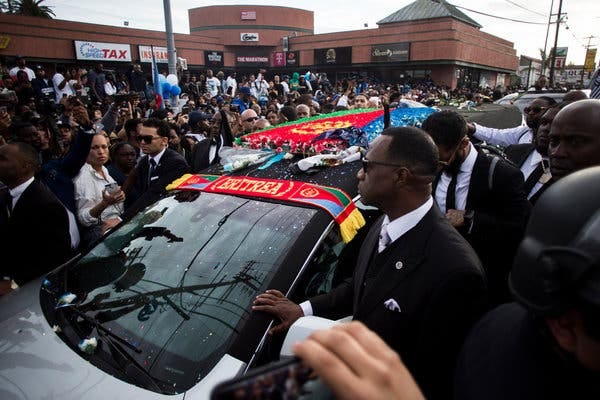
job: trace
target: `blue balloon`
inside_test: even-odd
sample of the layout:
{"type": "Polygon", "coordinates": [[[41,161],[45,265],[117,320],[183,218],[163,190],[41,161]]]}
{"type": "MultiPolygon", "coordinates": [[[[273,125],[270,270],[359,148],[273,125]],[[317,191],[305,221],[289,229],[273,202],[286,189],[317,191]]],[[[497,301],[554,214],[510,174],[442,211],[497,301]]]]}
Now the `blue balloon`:
{"type": "Polygon", "coordinates": [[[159,83],[163,84],[161,83],[167,82],[166,77],[163,75],[162,74],[158,74],[158,77],[159,83]]]}
{"type": "Polygon", "coordinates": [[[171,88],[171,95],[174,96],[178,96],[181,92],[181,88],[177,85],[173,85],[171,88]]]}
{"type": "Polygon", "coordinates": [[[171,85],[167,82],[166,81],[162,83],[162,89],[163,97],[167,97],[171,91],[171,85]]]}

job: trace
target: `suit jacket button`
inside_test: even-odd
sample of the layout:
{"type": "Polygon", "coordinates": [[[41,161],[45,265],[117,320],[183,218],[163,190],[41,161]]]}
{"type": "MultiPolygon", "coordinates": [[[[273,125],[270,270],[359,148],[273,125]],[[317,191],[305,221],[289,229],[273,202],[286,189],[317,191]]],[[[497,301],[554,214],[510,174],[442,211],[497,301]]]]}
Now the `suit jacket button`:
{"type": "Polygon", "coordinates": [[[395,265],[395,267],[397,270],[401,270],[399,269],[403,268],[403,262],[399,261],[397,261],[395,265]]]}

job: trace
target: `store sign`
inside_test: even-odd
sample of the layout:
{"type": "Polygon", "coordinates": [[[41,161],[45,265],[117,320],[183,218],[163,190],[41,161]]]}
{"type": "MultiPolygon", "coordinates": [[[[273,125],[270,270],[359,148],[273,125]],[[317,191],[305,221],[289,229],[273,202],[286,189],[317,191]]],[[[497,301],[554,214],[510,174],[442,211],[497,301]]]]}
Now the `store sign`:
{"type": "Polygon", "coordinates": [[[281,67],[290,66],[294,67],[299,65],[299,51],[294,51],[290,52],[272,52],[272,67],[281,67]]]}
{"type": "Polygon", "coordinates": [[[10,37],[4,35],[0,35],[0,49],[5,49],[7,48],[9,43],[10,43],[10,37]]]}
{"type": "Polygon", "coordinates": [[[217,51],[206,51],[204,52],[205,56],[205,65],[207,66],[220,67],[224,66],[223,56],[223,52],[217,51]]]}
{"type": "Polygon", "coordinates": [[[562,69],[565,67],[566,63],[566,57],[555,57],[554,68],[561,69],[562,69]]]}
{"type": "Polygon", "coordinates": [[[299,52],[297,51],[288,51],[286,55],[286,66],[298,66],[299,64],[299,52]]]}
{"type": "Polygon", "coordinates": [[[101,61],[108,61],[131,62],[131,52],[130,45],[126,44],[105,43],[85,41],[74,41],[76,57],[78,60],[101,61]]]}
{"type": "Polygon", "coordinates": [[[167,48],[162,47],[158,47],[144,46],[140,45],[138,48],[141,62],[152,62],[152,48],[154,51],[154,56],[157,63],[168,63],[168,53],[167,48]]]}
{"type": "Polygon", "coordinates": [[[272,66],[277,67],[285,67],[286,65],[286,56],[285,52],[273,52],[272,55],[272,66]]]}
{"type": "Polygon", "coordinates": [[[410,43],[406,43],[392,44],[388,44],[376,45],[371,47],[371,62],[403,62],[409,60],[410,43]]]}
{"type": "Polygon", "coordinates": [[[588,48],[586,52],[585,64],[585,70],[589,72],[590,72],[594,71],[595,67],[595,60],[597,52],[597,48],[588,48]]]}
{"type": "Polygon", "coordinates": [[[241,20],[256,20],[256,11],[242,11],[241,14],[241,20]]]}
{"type": "Polygon", "coordinates": [[[259,40],[259,33],[240,33],[240,38],[241,42],[258,42],[259,40]]]}
{"type": "Polygon", "coordinates": [[[239,55],[237,56],[236,57],[236,63],[239,65],[262,65],[267,64],[268,66],[269,61],[269,57],[267,56],[257,55],[253,56],[245,55],[239,55]]]}
{"type": "Polygon", "coordinates": [[[315,65],[348,65],[352,63],[352,47],[340,47],[334,48],[314,49],[314,55],[315,65]]]}

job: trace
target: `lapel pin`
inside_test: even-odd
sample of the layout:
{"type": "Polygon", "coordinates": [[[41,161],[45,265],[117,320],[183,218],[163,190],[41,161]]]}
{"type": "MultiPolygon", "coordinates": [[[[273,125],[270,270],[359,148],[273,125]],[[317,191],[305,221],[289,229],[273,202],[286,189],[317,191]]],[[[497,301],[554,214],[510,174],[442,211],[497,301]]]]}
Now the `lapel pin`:
{"type": "Polygon", "coordinates": [[[399,269],[403,268],[403,262],[399,261],[397,261],[395,265],[395,267],[397,270],[401,270],[399,269]]]}

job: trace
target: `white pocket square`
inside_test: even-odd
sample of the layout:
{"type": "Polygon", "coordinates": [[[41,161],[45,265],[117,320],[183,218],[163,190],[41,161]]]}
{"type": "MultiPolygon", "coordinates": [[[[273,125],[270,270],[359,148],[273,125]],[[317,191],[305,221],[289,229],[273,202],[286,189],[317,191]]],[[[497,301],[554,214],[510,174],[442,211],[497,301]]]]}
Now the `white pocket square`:
{"type": "Polygon", "coordinates": [[[390,310],[393,311],[401,312],[401,309],[397,302],[393,299],[388,299],[388,300],[384,302],[385,307],[390,310]]]}

